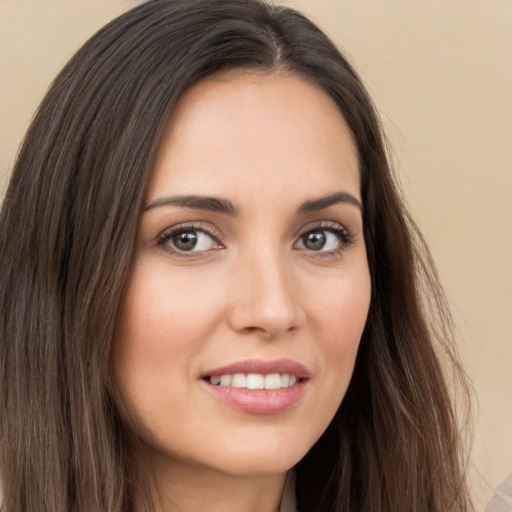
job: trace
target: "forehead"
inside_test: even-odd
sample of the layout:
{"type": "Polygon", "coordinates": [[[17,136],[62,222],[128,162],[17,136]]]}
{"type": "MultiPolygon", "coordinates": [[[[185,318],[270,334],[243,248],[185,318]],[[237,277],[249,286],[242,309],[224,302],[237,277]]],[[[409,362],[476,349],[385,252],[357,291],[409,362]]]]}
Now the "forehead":
{"type": "Polygon", "coordinates": [[[295,185],[313,189],[310,194],[331,193],[333,189],[346,188],[359,198],[359,178],[357,153],[351,132],[333,100],[317,86],[294,75],[281,73],[265,73],[239,70],[219,73],[197,83],[182,96],[176,105],[162,139],[150,181],[149,195],[165,193],[191,193],[226,194],[226,187],[233,191],[246,189],[254,194],[272,187],[291,192],[295,185]]]}

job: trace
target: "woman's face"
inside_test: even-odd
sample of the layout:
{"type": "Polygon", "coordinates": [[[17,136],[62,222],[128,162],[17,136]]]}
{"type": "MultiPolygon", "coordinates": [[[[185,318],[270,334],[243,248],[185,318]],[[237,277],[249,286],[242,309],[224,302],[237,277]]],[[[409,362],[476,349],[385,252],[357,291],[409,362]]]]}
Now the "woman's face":
{"type": "Polygon", "coordinates": [[[135,263],[117,325],[112,358],[113,373],[123,401],[148,452],[171,469],[194,467],[236,475],[274,474],[285,471],[301,459],[326,429],[342,400],[350,380],[370,301],[370,281],[363,235],[358,160],[352,135],[332,100],[317,87],[295,76],[241,71],[217,74],[194,85],[180,100],[167,126],[149,184],[146,206],[141,219],[135,263]]]}

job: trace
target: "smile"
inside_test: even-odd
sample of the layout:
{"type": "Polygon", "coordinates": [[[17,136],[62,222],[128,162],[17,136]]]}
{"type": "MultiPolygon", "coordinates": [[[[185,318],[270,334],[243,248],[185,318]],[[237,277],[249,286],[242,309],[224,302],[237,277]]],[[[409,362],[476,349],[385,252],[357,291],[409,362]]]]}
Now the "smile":
{"type": "Polygon", "coordinates": [[[258,360],[250,360],[238,362],[209,371],[201,376],[201,380],[207,391],[224,404],[244,412],[254,414],[277,414],[283,412],[299,402],[308,389],[308,384],[311,377],[309,370],[298,362],[288,359],[281,359],[272,361],[258,360]]]}
{"type": "Polygon", "coordinates": [[[273,390],[285,388],[295,385],[297,378],[295,375],[274,373],[265,375],[256,373],[251,373],[247,374],[241,373],[236,373],[234,374],[226,374],[219,376],[212,376],[208,379],[211,384],[219,386],[224,386],[236,388],[243,388],[255,390],[259,390],[264,389],[269,390],[273,390]]]}

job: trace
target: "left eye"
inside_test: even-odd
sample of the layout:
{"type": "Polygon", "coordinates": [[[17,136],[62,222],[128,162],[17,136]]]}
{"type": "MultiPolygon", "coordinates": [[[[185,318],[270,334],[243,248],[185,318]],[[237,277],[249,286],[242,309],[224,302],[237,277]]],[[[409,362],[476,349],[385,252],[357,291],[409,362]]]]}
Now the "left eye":
{"type": "Polygon", "coordinates": [[[206,251],[215,248],[217,244],[213,237],[206,232],[195,228],[186,228],[175,231],[165,235],[164,239],[160,241],[160,245],[167,245],[172,249],[179,252],[193,252],[206,251]]]}
{"type": "Polygon", "coordinates": [[[326,251],[333,251],[340,248],[348,242],[344,239],[342,233],[339,233],[324,229],[315,229],[307,232],[301,236],[296,245],[297,248],[302,249],[319,252],[320,251],[328,252],[326,251]]]}

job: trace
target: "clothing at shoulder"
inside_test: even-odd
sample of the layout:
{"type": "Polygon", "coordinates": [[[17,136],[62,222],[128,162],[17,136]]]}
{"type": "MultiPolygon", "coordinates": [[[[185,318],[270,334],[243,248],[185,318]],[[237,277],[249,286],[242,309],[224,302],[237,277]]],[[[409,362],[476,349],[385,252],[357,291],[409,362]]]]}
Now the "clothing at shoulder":
{"type": "Polygon", "coordinates": [[[512,474],[510,474],[495,490],[490,500],[485,507],[484,512],[512,512],[512,474]]]}

